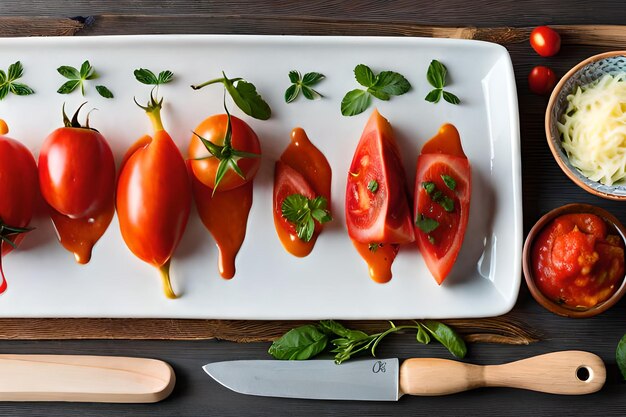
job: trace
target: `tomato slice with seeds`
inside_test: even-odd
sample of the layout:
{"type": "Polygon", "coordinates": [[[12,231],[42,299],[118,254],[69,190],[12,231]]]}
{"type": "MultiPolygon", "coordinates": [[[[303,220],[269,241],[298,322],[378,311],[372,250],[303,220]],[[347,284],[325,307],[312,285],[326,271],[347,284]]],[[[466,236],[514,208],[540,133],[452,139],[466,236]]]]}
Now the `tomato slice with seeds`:
{"type": "Polygon", "coordinates": [[[439,285],[443,282],[453,267],[462,245],[468,221],[471,191],[471,172],[469,162],[462,150],[459,134],[454,126],[447,124],[442,127],[437,135],[423,146],[422,153],[418,158],[415,191],[414,217],[416,222],[415,230],[417,243],[427,266],[439,285]],[[429,225],[423,221],[430,221],[429,225]]]}
{"type": "Polygon", "coordinates": [[[415,238],[410,214],[405,172],[401,160],[399,151],[389,122],[375,110],[367,123],[356,149],[348,174],[346,194],[346,217],[348,232],[353,240],[364,243],[395,243],[400,244],[412,242],[415,238]]]}

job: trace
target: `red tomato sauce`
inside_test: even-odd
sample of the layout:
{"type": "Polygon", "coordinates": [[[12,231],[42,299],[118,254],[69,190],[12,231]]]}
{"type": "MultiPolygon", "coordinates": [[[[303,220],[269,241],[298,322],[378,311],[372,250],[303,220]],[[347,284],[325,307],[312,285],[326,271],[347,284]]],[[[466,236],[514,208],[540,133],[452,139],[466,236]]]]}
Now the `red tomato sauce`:
{"type": "MultiPolygon", "coordinates": [[[[280,157],[280,161],[301,174],[317,196],[325,197],[329,211],[331,207],[331,190],[332,170],[325,156],[310,140],[302,128],[294,128],[291,133],[291,141],[280,157]]],[[[290,253],[298,257],[307,256],[312,251],[322,226],[317,223],[315,232],[310,242],[304,242],[294,233],[287,230],[283,225],[283,220],[279,206],[273,210],[275,227],[279,238],[284,248],[290,253]]]]}
{"type": "Polygon", "coordinates": [[[619,235],[610,233],[605,220],[593,214],[584,213],[580,214],[568,214],[558,217],[545,227],[537,237],[532,250],[533,273],[537,286],[544,295],[557,302],[573,308],[589,308],[605,301],[617,290],[624,276],[624,243],[619,235]]]}
{"type": "Polygon", "coordinates": [[[392,276],[391,268],[399,249],[399,244],[373,244],[363,243],[352,240],[353,244],[362,258],[364,259],[368,266],[369,274],[372,280],[378,283],[385,283],[391,280],[392,276]]]}

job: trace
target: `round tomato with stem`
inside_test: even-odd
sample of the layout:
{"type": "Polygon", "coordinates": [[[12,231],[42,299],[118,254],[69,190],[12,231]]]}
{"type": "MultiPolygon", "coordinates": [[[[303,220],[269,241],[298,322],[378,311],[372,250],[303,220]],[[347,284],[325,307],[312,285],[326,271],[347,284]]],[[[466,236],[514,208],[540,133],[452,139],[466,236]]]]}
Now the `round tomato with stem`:
{"type": "Polygon", "coordinates": [[[363,243],[395,243],[400,244],[412,242],[415,237],[409,207],[406,177],[397,146],[389,122],[375,110],[369,120],[363,132],[352,161],[347,179],[346,200],[345,208],[348,233],[353,240],[363,243]]]}
{"type": "Polygon", "coordinates": [[[437,135],[425,144],[418,158],[414,199],[414,213],[416,241],[427,266],[438,284],[442,283],[450,272],[461,249],[469,217],[471,190],[471,177],[470,164],[462,149],[459,133],[453,125],[447,124],[441,127],[437,135]]]}
{"type": "Polygon", "coordinates": [[[173,141],[162,125],[160,114],[163,100],[157,101],[152,94],[148,106],[140,106],[150,117],[154,130],[153,137],[142,137],[138,144],[132,146],[126,158],[120,173],[117,187],[116,204],[122,237],[129,248],[138,258],[160,269],[165,295],[169,298],[177,298],[171,286],[169,271],[172,256],[182,237],[188,220],[191,204],[191,184],[184,159],[173,141]]]}
{"type": "Polygon", "coordinates": [[[59,213],[73,219],[90,217],[112,202],[115,189],[115,164],[112,152],[105,138],[96,130],[89,126],[89,116],[84,127],[78,121],[78,115],[85,102],[78,109],[71,120],[67,116],[63,107],[63,113],[64,127],[55,130],[47,137],[41,149],[39,157],[39,183],[43,197],[50,206],[59,213]]]}
{"type": "Polygon", "coordinates": [[[210,116],[197,126],[191,139],[188,152],[193,175],[202,183],[215,191],[226,191],[239,187],[253,179],[260,166],[261,149],[258,137],[248,124],[236,117],[230,115],[225,107],[226,113],[210,116]]]}
{"type": "MultiPolygon", "coordinates": [[[[29,226],[38,194],[37,168],[34,157],[24,145],[17,141],[4,136],[0,136],[0,194],[3,198],[0,198],[0,276],[3,280],[0,284],[0,294],[7,290],[7,285],[2,266],[2,257],[17,247],[24,237],[24,233],[30,230],[29,226]]],[[[1,129],[6,132],[6,128],[1,129]]]]}

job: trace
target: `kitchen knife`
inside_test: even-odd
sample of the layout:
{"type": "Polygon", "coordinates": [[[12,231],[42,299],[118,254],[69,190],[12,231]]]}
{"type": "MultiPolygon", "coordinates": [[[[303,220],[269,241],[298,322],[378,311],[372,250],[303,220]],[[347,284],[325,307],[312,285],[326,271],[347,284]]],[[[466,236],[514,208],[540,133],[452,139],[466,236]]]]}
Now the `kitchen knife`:
{"type": "Polygon", "coordinates": [[[157,402],[167,397],[173,389],[175,382],[175,375],[171,367],[163,361],[141,358],[94,356],[60,355],[13,355],[5,354],[0,356],[0,401],[65,401],[88,402],[137,403],[157,402]]]}
{"type": "Polygon", "coordinates": [[[479,366],[450,360],[426,358],[417,358],[405,360],[400,367],[398,359],[366,359],[337,365],[331,360],[289,361],[263,360],[247,360],[211,363],[204,366],[205,372],[225,387],[243,394],[278,397],[347,400],[357,400],[396,401],[404,394],[417,395],[445,395],[482,387],[511,387],[551,393],[572,395],[593,393],[601,389],[606,379],[606,371],[602,359],[591,353],[579,351],[562,351],[537,356],[502,365],[479,366]]]}

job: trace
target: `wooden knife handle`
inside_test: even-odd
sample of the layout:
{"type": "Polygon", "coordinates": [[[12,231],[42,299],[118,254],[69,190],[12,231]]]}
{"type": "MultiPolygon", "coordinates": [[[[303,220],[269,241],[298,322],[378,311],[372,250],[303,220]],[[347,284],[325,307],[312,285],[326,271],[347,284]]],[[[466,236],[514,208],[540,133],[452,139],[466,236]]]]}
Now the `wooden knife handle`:
{"type": "Polygon", "coordinates": [[[400,394],[423,395],[445,395],[482,387],[512,387],[549,393],[573,395],[593,393],[601,389],[606,379],[606,370],[602,359],[594,354],[581,351],[562,351],[537,356],[501,365],[480,366],[450,360],[421,358],[409,359],[403,362],[400,368],[400,394]]]}
{"type": "Polygon", "coordinates": [[[175,375],[170,365],[162,361],[152,359],[121,357],[61,355],[6,355],[0,355],[0,401],[64,401],[87,402],[136,403],[150,403],[162,400],[170,394],[175,384],[175,375]]]}

